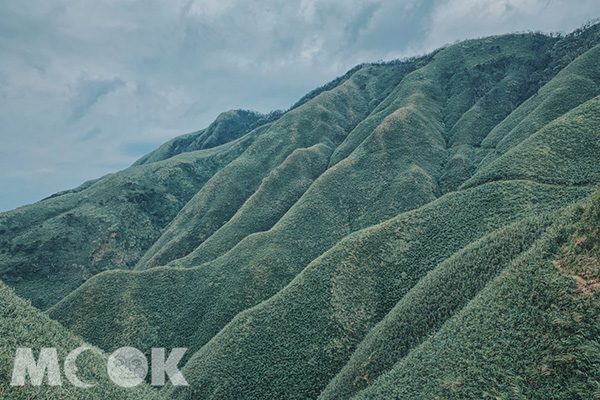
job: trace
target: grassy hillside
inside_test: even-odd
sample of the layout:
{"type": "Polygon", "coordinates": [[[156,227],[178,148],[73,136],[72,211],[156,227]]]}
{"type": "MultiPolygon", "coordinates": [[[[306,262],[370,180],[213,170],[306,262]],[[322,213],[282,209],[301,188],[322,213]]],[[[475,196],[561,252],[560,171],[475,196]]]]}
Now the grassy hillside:
{"type": "Polygon", "coordinates": [[[547,60],[544,54],[554,43],[554,39],[540,35],[507,35],[465,42],[459,45],[440,50],[429,56],[418,60],[418,69],[406,77],[388,98],[377,107],[372,116],[357,127],[337,149],[332,158],[331,165],[337,163],[353,151],[387,115],[411,102],[423,92],[423,88],[427,83],[436,90],[441,109],[439,113],[446,137],[455,136],[461,128],[453,130],[456,123],[464,130],[471,128],[483,130],[481,141],[485,136],[485,126],[472,126],[477,123],[475,115],[482,114],[478,120],[493,126],[494,121],[500,120],[529,95],[530,87],[536,78],[534,71],[544,68],[547,60]],[[470,109],[485,108],[476,112],[470,109]],[[458,124],[465,113],[464,121],[458,124]]]}
{"type": "Polygon", "coordinates": [[[520,254],[527,250],[549,226],[555,216],[553,212],[521,220],[491,233],[473,242],[438,265],[414,286],[394,307],[363,339],[344,367],[319,396],[323,399],[336,399],[349,398],[357,392],[371,384],[384,372],[390,369],[399,360],[434,333],[451,317],[469,302],[484,286],[504,269],[520,254]]]}
{"type": "Polygon", "coordinates": [[[470,187],[485,182],[502,179],[528,179],[540,182],[567,185],[583,185],[597,182],[600,176],[600,120],[600,97],[595,97],[550,123],[493,162],[479,170],[463,187],[470,187]]]}
{"type": "MultiPolygon", "coordinates": [[[[588,200],[600,181],[600,27],[591,26],[560,38],[528,33],[497,36],[458,43],[422,57],[387,63],[361,64],[339,78],[307,94],[289,110],[265,115],[241,110],[223,113],[206,129],[175,138],[126,169],[53,196],[35,204],[0,214],[0,278],[19,295],[48,312],[44,315],[0,285],[7,305],[3,325],[8,355],[32,325],[33,339],[78,341],[77,336],[107,351],[126,345],[148,352],[151,347],[188,347],[184,371],[190,387],[165,387],[158,395],[170,398],[252,399],[449,398],[590,398],[599,393],[596,292],[598,286],[598,195],[588,200]],[[5,327],[20,326],[13,334],[5,327]]],[[[119,397],[101,383],[98,396],[119,397]]],[[[76,397],[69,387],[56,396],[76,397]]]]}
{"type": "Polygon", "coordinates": [[[600,193],[596,193],[592,205],[578,224],[573,224],[580,212],[574,211],[569,212],[532,248],[495,279],[470,303],[424,343],[416,348],[367,389],[357,394],[356,399],[390,399],[394,398],[429,399],[478,399],[482,398],[541,399],[588,399],[597,397],[600,392],[600,348],[598,344],[600,308],[596,293],[598,285],[593,283],[598,275],[598,206],[600,202],[600,193]],[[590,246],[581,247],[578,243],[584,236],[590,246]],[[585,278],[577,274],[583,269],[588,271],[585,278]]]}
{"type": "Polygon", "coordinates": [[[248,145],[251,137],[218,148],[181,155],[165,161],[130,168],[121,172],[105,176],[74,191],[58,195],[34,204],[0,214],[0,278],[16,290],[17,294],[31,300],[34,306],[44,309],[52,305],[97,273],[109,269],[130,269],[160,235],[162,231],[188,201],[209,179],[213,174],[236,158],[248,145]]]}
{"type": "Polygon", "coordinates": [[[0,398],[5,399],[91,399],[145,399],[158,399],[162,398],[156,389],[143,384],[134,388],[121,388],[110,381],[106,369],[106,359],[95,352],[85,351],[77,360],[77,377],[85,383],[95,385],[90,389],[82,389],[72,385],[62,372],[62,386],[32,386],[27,378],[25,386],[10,386],[16,349],[20,347],[30,347],[33,351],[34,357],[38,356],[40,349],[44,347],[56,347],[61,368],[67,353],[81,346],[89,346],[58,323],[49,319],[46,315],[15,295],[4,283],[0,282],[0,398]]]}
{"type": "Polygon", "coordinates": [[[308,148],[295,149],[281,165],[272,170],[256,191],[240,208],[232,218],[192,252],[186,256],[171,262],[170,265],[181,266],[199,265],[204,262],[212,260],[232,249],[241,240],[254,233],[268,231],[294,205],[315,180],[319,176],[326,170],[328,160],[332,150],[329,146],[322,143],[308,148]]]}
{"type": "Polygon", "coordinates": [[[239,157],[214,176],[209,183],[198,192],[172,222],[164,234],[154,244],[138,263],[138,269],[164,265],[173,260],[187,255],[230,219],[243,204],[258,188],[263,178],[274,168],[281,164],[293,150],[312,146],[322,143],[335,148],[355,126],[369,114],[374,105],[386,97],[389,91],[401,77],[395,74],[395,69],[378,66],[365,65],[341,85],[329,91],[324,92],[301,106],[288,112],[275,122],[239,157]]]}
{"type": "Polygon", "coordinates": [[[473,241],[519,218],[559,207],[585,195],[589,190],[564,190],[519,182],[508,182],[500,184],[486,185],[460,194],[448,195],[431,204],[350,236],[313,262],[284,289],[267,301],[237,316],[189,361],[185,368],[191,384],[189,388],[176,388],[168,393],[175,398],[196,398],[211,397],[227,399],[296,398],[315,398],[338,369],[343,366],[362,337],[429,271],[473,241]]]}
{"type": "MultiPolygon", "coordinates": [[[[446,158],[445,121],[460,111],[469,111],[469,105],[447,107],[447,92],[457,96],[464,92],[486,94],[458,79],[448,90],[441,90],[447,67],[465,65],[475,69],[491,55],[498,60],[490,69],[498,81],[529,64],[534,56],[529,50],[542,51],[552,39],[539,36],[518,35],[470,42],[459,48],[449,48],[437,53],[430,63],[407,75],[382,103],[358,126],[349,133],[348,139],[368,125],[377,126],[348,156],[330,168],[316,180],[291,209],[268,231],[247,236],[242,241],[240,230],[233,231],[225,224],[204,242],[198,232],[203,223],[215,223],[215,218],[223,218],[223,210],[236,207],[233,197],[221,202],[209,196],[227,196],[249,181],[231,177],[236,173],[248,173],[248,169],[241,170],[234,166],[248,158],[243,156],[217,174],[184,209],[154,246],[165,257],[174,257],[194,242],[201,242],[200,246],[182,258],[170,262],[174,266],[201,266],[202,278],[194,280],[194,298],[200,298],[194,305],[196,323],[185,330],[197,330],[193,344],[203,345],[236,314],[274,295],[312,261],[346,235],[432,201],[438,193],[437,182],[442,173],[441,168],[446,158]],[[512,68],[502,67],[508,59],[515,61],[512,68]]],[[[277,188],[272,188],[265,203],[247,202],[229,222],[234,223],[239,220],[251,221],[253,227],[241,232],[259,232],[270,227],[268,222],[256,217],[264,213],[261,207],[271,207],[280,195],[277,188]]],[[[344,83],[336,89],[356,89],[352,79],[363,79],[374,92],[393,73],[386,64],[373,67],[379,78],[374,80],[370,69],[344,83]]],[[[165,337],[183,337],[178,324],[171,324],[168,316],[162,316],[160,334],[152,333],[153,340],[158,341],[165,337]]],[[[100,337],[121,336],[130,329],[119,325],[113,328],[80,327],[81,331],[100,337]]],[[[148,314],[135,312],[130,303],[140,304],[148,301],[129,296],[132,300],[101,307],[108,316],[128,307],[132,316],[148,314]]],[[[299,114],[306,112],[305,108],[319,107],[334,94],[330,92],[320,95],[294,111],[299,114]]],[[[65,304],[54,310],[56,316],[71,313],[65,304]]],[[[164,280],[162,269],[153,272],[156,282],[164,280]]],[[[285,115],[273,125],[272,130],[295,114],[285,115]]],[[[138,265],[155,256],[152,248],[138,265]]],[[[152,318],[146,323],[151,332],[157,332],[152,318]]],[[[143,287],[160,285],[148,277],[143,287]]],[[[100,288],[87,290],[102,291],[103,281],[92,281],[100,288]]],[[[249,148],[248,153],[263,138],[272,138],[263,135],[249,148]]],[[[68,303],[71,308],[79,299],[71,298],[68,303]]],[[[113,299],[122,298],[120,294],[112,294],[113,299]]],[[[483,80],[476,80],[474,84],[483,85],[483,80]]],[[[98,318],[90,324],[98,325],[98,318]]],[[[82,291],[73,296],[84,296],[82,291]]]]}

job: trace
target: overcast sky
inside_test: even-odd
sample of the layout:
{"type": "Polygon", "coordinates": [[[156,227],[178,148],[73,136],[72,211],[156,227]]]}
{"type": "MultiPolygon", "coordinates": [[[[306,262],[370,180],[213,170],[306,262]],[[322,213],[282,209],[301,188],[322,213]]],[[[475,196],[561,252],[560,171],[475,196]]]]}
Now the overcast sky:
{"type": "Polygon", "coordinates": [[[298,1],[200,0],[52,0],[1,0],[0,9],[0,211],[36,201],[55,192],[77,186],[84,181],[124,168],[171,137],[205,127],[222,111],[239,108],[268,112],[274,109],[286,109],[308,91],[323,84],[361,62],[385,60],[420,54],[457,40],[522,30],[569,31],[600,15],[600,0],[448,0],[444,1],[380,0],[302,0],[298,1]]]}

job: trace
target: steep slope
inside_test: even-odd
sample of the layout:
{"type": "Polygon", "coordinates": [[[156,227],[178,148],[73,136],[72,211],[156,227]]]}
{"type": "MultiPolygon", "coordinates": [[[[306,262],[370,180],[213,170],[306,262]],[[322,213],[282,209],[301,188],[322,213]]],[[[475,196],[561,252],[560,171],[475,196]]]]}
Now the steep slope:
{"type": "Polygon", "coordinates": [[[431,204],[350,236],[312,263],[283,290],[267,301],[237,316],[187,363],[185,368],[191,387],[167,391],[172,398],[197,398],[210,397],[227,399],[296,398],[315,398],[338,369],[342,367],[362,337],[422,278],[437,265],[476,239],[524,216],[538,214],[589,194],[590,190],[570,189],[565,190],[520,182],[508,182],[482,186],[465,192],[448,195],[431,204]]]}
{"type": "MultiPolygon", "coordinates": [[[[0,239],[4,248],[0,255],[0,277],[39,307],[47,308],[94,274],[109,268],[130,268],[133,263],[140,268],[168,263],[189,266],[212,260],[234,246],[244,235],[269,229],[293,205],[291,200],[259,224],[254,216],[244,232],[232,235],[233,229],[225,229],[204,246],[204,241],[235,215],[248,211],[239,209],[258,188],[262,180],[296,148],[305,146],[298,142],[285,148],[278,159],[260,143],[274,144],[273,138],[297,130],[304,139],[314,126],[299,123],[309,119],[332,131],[325,109],[335,110],[351,94],[351,102],[344,107],[352,112],[336,111],[346,120],[360,108],[374,110],[348,136],[338,148],[335,143],[322,142],[335,152],[329,164],[337,164],[377,129],[381,132],[387,124],[389,135],[407,111],[444,137],[449,130],[448,121],[457,121],[470,105],[505,92],[503,82],[511,81],[514,87],[531,86],[531,78],[544,62],[543,54],[556,40],[540,35],[508,35],[443,50],[429,71],[421,71],[397,85],[408,73],[427,66],[437,54],[404,62],[379,65],[363,65],[304,99],[283,122],[277,114],[265,117],[242,111],[224,113],[210,127],[198,134],[175,139],[138,162],[142,170],[134,168],[84,185],[27,208],[25,212],[13,212],[0,214],[0,239]],[[236,158],[259,137],[266,136],[252,150],[204,187],[213,174],[236,158]],[[242,135],[243,140],[196,154],[193,149],[242,135]],[[431,113],[420,116],[412,110],[426,106],[417,96],[428,92],[431,113]],[[189,152],[181,174],[174,155],[181,152],[189,152]],[[421,79],[430,80],[429,85],[439,84],[442,90],[434,94],[421,79]],[[258,163],[254,154],[265,154],[268,166],[258,163]],[[453,71],[461,71],[449,84],[444,83],[453,71]],[[352,90],[365,94],[366,107],[352,90]],[[250,171],[245,163],[250,159],[257,168],[250,171]],[[261,125],[250,134],[244,136],[254,125],[261,125]],[[163,164],[149,165],[165,157],[163,164]],[[189,168],[190,163],[198,168],[189,168]]],[[[464,165],[464,150],[457,156],[453,145],[450,149],[452,159],[441,153],[426,162],[445,164],[442,177],[435,168],[425,168],[426,172],[437,185],[432,188],[434,195],[448,191],[468,178],[472,168],[464,165]]],[[[318,255],[344,235],[403,211],[402,205],[375,220],[368,220],[339,234],[337,238],[314,254],[318,255]]],[[[361,204],[356,204],[347,212],[349,221],[360,214],[361,204]]],[[[526,91],[517,96],[509,95],[502,104],[518,104],[526,91]]],[[[429,179],[418,170],[423,166],[418,163],[404,172],[429,179]]],[[[395,165],[381,164],[381,170],[393,177],[395,165]]],[[[476,161],[475,151],[468,151],[469,166],[476,161]]],[[[412,146],[412,152],[426,154],[429,149],[412,146]]],[[[355,202],[356,194],[345,201],[348,208],[355,202]]],[[[396,146],[391,140],[383,137],[385,147],[396,146]]],[[[388,179],[381,175],[384,190],[388,179]]],[[[371,199],[366,198],[363,204],[370,204],[371,199]]],[[[445,147],[438,137],[439,146],[445,147]]],[[[470,124],[463,124],[468,131],[470,124]]]]}
{"type": "Polygon", "coordinates": [[[383,66],[365,65],[341,85],[329,91],[324,92],[301,106],[288,112],[275,122],[239,157],[214,176],[208,184],[196,194],[172,222],[164,234],[154,244],[138,263],[138,269],[164,265],[175,259],[186,256],[230,219],[235,213],[258,188],[263,178],[274,168],[281,164],[295,148],[307,148],[319,143],[335,148],[357,124],[369,114],[374,106],[386,96],[402,77],[396,74],[395,68],[387,68],[383,66]]]}
{"type": "Polygon", "coordinates": [[[232,143],[213,149],[181,155],[165,161],[130,168],[84,185],[80,188],[0,215],[0,278],[16,290],[17,294],[31,300],[35,306],[44,309],[52,305],[92,276],[104,270],[117,268],[126,269],[132,268],[138,260],[160,235],[162,230],[189,200],[209,179],[213,174],[236,158],[249,144],[252,139],[251,135],[232,143]]]}
{"type": "MultiPolygon", "coordinates": [[[[440,50],[431,55],[437,62],[433,66],[427,65],[427,71],[420,70],[399,86],[375,111],[372,118],[363,122],[339,147],[332,158],[331,164],[335,164],[352,152],[386,116],[411,101],[411,97],[418,94],[426,80],[437,89],[444,98],[440,98],[442,110],[440,116],[447,141],[470,130],[475,137],[480,136],[479,141],[485,138],[486,130],[505,117],[531,94],[539,79],[536,72],[544,69],[549,61],[545,52],[552,47],[554,40],[542,35],[507,35],[477,40],[469,41],[440,50]]],[[[459,139],[452,139],[457,143],[449,143],[449,147],[455,144],[463,144],[459,139]]],[[[469,144],[476,146],[477,142],[469,144]]]]}
{"type": "Polygon", "coordinates": [[[272,170],[256,191],[243,205],[229,221],[220,228],[195,250],[186,256],[171,262],[170,265],[180,265],[185,266],[201,264],[204,260],[213,260],[230,250],[245,237],[254,233],[268,231],[295,204],[317,178],[327,169],[327,165],[332,149],[323,143],[307,148],[295,149],[281,165],[272,170]]]}
{"type": "Polygon", "coordinates": [[[581,55],[557,74],[553,79],[519,107],[507,118],[495,127],[482,143],[483,148],[492,150],[482,164],[486,165],[508,151],[555,119],[574,108],[600,94],[600,75],[595,67],[600,57],[600,44],[581,55]]]}
{"type": "Polygon", "coordinates": [[[465,188],[474,186],[480,183],[503,179],[528,179],[540,182],[565,185],[583,185],[597,182],[600,175],[600,163],[598,163],[600,152],[600,97],[595,97],[555,120],[488,165],[482,168],[469,180],[463,185],[465,188]]]}
{"type": "Polygon", "coordinates": [[[552,212],[541,216],[530,217],[493,232],[474,242],[441,263],[414,286],[394,307],[365,337],[357,347],[349,361],[321,394],[321,399],[347,399],[372,383],[384,372],[388,370],[412,349],[432,335],[451,317],[473,298],[483,287],[535,241],[548,227],[556,215],[552,212]]]}
{"type": "MultiPolygon", "coordinates": [[[[379,124],[350,155],[330,168],[316,180],[294,206],[269,231],[248,236],[232,247],[240,239],[231,232],[219,230],[186,257],[170,262],[174,266],[194,266],[205,262],[192,277],[183,279],[178,271],[178,282],[194,282],[186,289],[168,291],[164,269],[151,270],[151,274],[120,276],[113,274],[91,282],[53,310],[52,315],[96,343],[110,337],[128,338],[132,330],[138,330],[138,345],[148,346],[161,340],[190,341],[190,347],[197,348],[205,343],[238,313],[277,293],[313,260],[349,233],[376,224],[404,211],[416,208],[435,199],[437,192],[436,183],[446,156],[443,121],[447,117],[445,92],[440,89],[446,76],[442,73],[448,65],[458,68],[465,65],[478,70],[479,62],[492,55],[501,66],[510,58],[514,63],[511,68],[499,68],[494,79],[498,81],[529,64],[536,53],[530,53],[531,49],[545,49],[538,44],[550,39],[537,36],[518,35],[513,38],[499,37],[483,41],[473,41],[457,49],[450,48],[437,53],[430,62],[405,77],[385,101],[385,110],[373,112],[361,125],[379,124]],[[179,311],[188,323],[182,326],[171,305],[174,293],[190,299],[193,314],[179,311]],[[74,317],[87,308],[91,298],[107,318],[86,319],[74,317]],[[164,305],[164,313],[146,308],[150,298],[164,305]],[[125,322],[111,322],[110,316],[115,314],[132,316],[125,322]],[[109,284],[105,279],[115,282],[121,280],[129,285],[109,284]],[[214,248],[226,250],[231,249],[221,256],[214,248]],[[147,287],[156,287],[156,291],[148,291],[147,287]],[[517,57],[514,53],[523,53],[524,57],[517,57]],[[111,295],[95,294],[105,291],[111,295]]],[[[199,220],[209,222],[210,216],[194,206],[184,210],[170,226],[168,235],[180,249],[187,240],[199,240],[192,226],[199,220]]],[[[457,95],[462,91],[473,92],[482,82],[478,79],[474,88],[458,78],[448,91],[457,95]]],[[[220,186],[214,185],[200,192],[199,197],[216,193],[221,196],[227,188],[225,180],[220,186]]],[[[233,221],[243,219],[246,213],[252,219],[253,205],[246,202],[233,221]]],[[[203,206],[221,204],[201,197],[203,206]]],[[[163,254],[171,249],[170,245],[163,249],[163,254]]],[[[358,134],[355,128],[348,137],[358,134]]],[[[228,176],[225,169],[218,174],[228,176]]],[[[352,83],[350,79],[339,87],[352,83]]],[[[462,110],[469,110],[466,103],[462,110]]]]}
{"type": "Polygon", "coordinates": [[[600,303],[597,298],[599,265],[598,238],[600,191],[594,197],[593,203],[578,224],[573,224],[580,212],[571,210],[534,247],[508,268],[438,332],[396,364],[391,371],[374,382],[372,386],[357,395],[355,399],[395,399],[400,398],[423,399],[490,398],[585,399],[597,397],[600,384],[600,348],[597,339],[600,332],[597,321],[600,317],[600,303]],[[582,240],[588,244],[581,247],[582,240]]]}
{"type": "Polygon", "coordinates": [[[49,319],[46,315],[15,295],[13,291],[0,281],[0,398],[5,399],[90,399],[158,399],[162,398],[156,389],[143,384],[134,388],[121,388],[110,381],[106,369],[106,358],[92,351],[85,351],[77,360],[77,376],[82,382],[95,386],[83,389],[75,386],[62,374],[60,387],[47,385],[33,386],[26,381],[26,386],[10,386],[16,348],[25,347],[31,348],[36,358],[41,348],[46,347],[56,348],[61,365],[68,353],[80,346],[89,346],[58,323],[49,319]]]}

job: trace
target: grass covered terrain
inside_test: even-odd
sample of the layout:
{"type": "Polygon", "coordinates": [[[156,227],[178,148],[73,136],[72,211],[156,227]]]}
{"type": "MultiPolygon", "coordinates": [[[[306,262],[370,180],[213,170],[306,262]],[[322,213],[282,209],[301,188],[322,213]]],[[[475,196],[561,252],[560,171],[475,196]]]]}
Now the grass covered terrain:
{"type": "MultiPolygon", "coordinates": [[[[223,113],[206,129],[175,138],[126,169],[0,216],[0,292],[5,300],[3,356],[9,366],[12,348],[29,340],[65,340],[64,349],[82,339],[108,352],[122,346],[188,348],[183,372],[191,386],[153,390],[151,395],[177,399],[351,399],[591,398],[600,394],[596,288],[600,287],[598,268],[598,194],[589,200],[600,181],[600,28],[592,25],[560,38],[536,34],[515,34],[465,41],[417,58],[387,63],[361,64],[343,76],[307,94],[289,110],[266,115],[240,110],[223,113]],[[7,326],[23,327],[8,333],[7,326]],[[31,325],[31,338],[23,337],[31,325]]],[[[96,387],[99,398],[124,397],[105,381],[96,387]]],[[[6,389],[26,399],[34,388],[6,389]]],[[[55,396],[78,397],[69,387],[55,396]]]]}
{"type": "Polygon", "coordinates": [[[38,203],[0,214],[0,278],[15,289],[17,294],[31,300],[34,306],[44,309],[55,303],[94,275],[108,269],[131,269],[152,243],[160,237],[162,231],[213,174],[238,156],[248,146],[248,139],[242,138],[237,142],[204,152],[184,154],[164,161],[133,167],[119,173],[108,175],[73,191],[57,195],[38,203]]]}
{"type": "Polygon", "coordinates": [[[95,352],[86,351],[77,358],[77,377],[83,382],[94,386],[87,389],[79,388],[71,384],[62,371],[61,386],[48,386],[44,384],[37,386],[30,385],[28,376],[25,386],[10,386],[16,349],[20,347],[32,348],[36,360],[42,347],[56,347],[61,371],[66,356],[69,352],[81,346],[90,346],[58,323],[14,294],[4,283],[0,282],[0,398],[5,399],[127,399],[162,399],[157,390],[144,384],[133,388],[122,388],[110,381],[106,369],[106,358],[95,352]]]}
{"type": "Polygon", "coordinates": [[[186,256],[173,261],[171,265],[199,265],[206,261],[210,261],[224,254],[231,249],[240,241],[251,234],[269,230],[293,206],[312,184],[326,169],[332,148],[321,143],[309,148],[296,149],[289,155],[283,163],[271,171],[256,191],[240,208],[232,218],[192,252],[186,256]]]}
{"type": "Polygon", "coordinates": [[[600,196],[597,192],[592,205],[577,224],[573,224],[582,213],[570,210],[531,248],[481,291],[478,296],[451,319],[434,335],[395,364],[393,368],[356,396],[357,399],[406,398],[456,398],[473,399],[477,398],[552,399],[560,398],[585,399],[597,397],[600,392],[600,348],[598,344],[600,305],[596,296],[597,285],[593,286],[598,273],[598,207],[600,196]],[[578,244],[583,236],[590,247],[581,248],[578,244]],[[582,269],[588,270],[584,278],[576,274],[582,269]]]}
{"type": "Polygon", "coordinates": [[[396,69],[366,64],[343,83],[330,91],[323,92],[312,100],[286,113],[261,134],[243,154],[220,171],[194,196],[172,222],[167,230],[138,262],[138,269],[164,265],[173,260],[187,255],[231,218],[244,203],[258,188],[263,178],[273,169],[280,165],[296,148],[306,148],[321,143],[335,148],[356,124],[367,117],[373,106],[386,97],[388,92],[402,76],[394,73],[396,69]]]}
{"type": "Polygon", "coordinates": [[[189,388],[173,390],[171,395],[176,398],[198,398],[209,397],[217,393],[224,398],[256,399],[277,397],[290,398],[315,398],[332,377],[332,372],[343,366],[359,341],[416,283],[439,264],[471,242],[528,212],[537,213],[590,192],[561,192],[559,197],[555,187],[540,188],[519,182],[511,182],[499,185],[488,185],[453,196],[447,196],[427,206],[350,236],[312,263],[283,290],[265,302],[237,316],[189,361],[185,369],[194,382],[189,388]],[[489,206],[497,210],[493,218],[484,218],[489,212],[489,206]],[[474,206],[460,208],[458,204],[470,204],[474,206]],[[510,192],[509,198],[502,197],[510,192]]]}
{"type": "Polygon", "coordinates": [[[549,226],[554,215],[549,213],[524,219],[493,232],[472,243],[442,262],[415,285],[373,329],[367,334],[344,367],[322,393],[320,397],[324,399],[349,398],[373,382],[384,372],[392,368],[395,363],[407,355],[411,349],[426,340],[428,336],[434,333],[452,316],[463,307],[491,280],[517,257],[531,246],[549,226]]]}
{"type": "MultiPolygon", "coordinates": [[[[187,345],[192,351],[198,349],[225,325],[230,317],[251,298],[256,304],[265,293],[275,293],[277,286],[285,286],[291,274],[286,271],[274,271],[268,274],[253,269],[241,269],[222,277],[226,271],[206,265],[198,268],[158,268],[143,272],[112,272],[99,275],[50,310],[50,315],[90,341],[109,351],[133,340],[138,347],[151,347],[165,341],[172,347],[187,345]],[[97,317],[92,321],[84,315],[90,311],[97,317]],[[166,300],[157,303],[156,299],[166,300]]],[[[404,225],[415,231],[414,235],[404,237],[399,245],[394,241],[388,244],[387,234],[376,235],[372,245],[377,247],[359,250],[367,265],[375,261],[369,261],[374,253],[379,267],[371,273],[384,275],[380,289],[386,300],[380,307],[387,311],[400,298],[402,293],[438,262],[478,237],[526,214],[554,209],[589,194],[589,189],[558,190],[554,187],[528,184],[519,182],[489,185],[443,198],[413,213],[403,214],[398,225],[393,231],[402,233],[404,225]],[[404,255],[406,265],[413,271],[394,271],[400,262],[393,257],[396,253],[404,255]],[[456,237],[454,227],[469,227],[460,238],[456,237]],[[485,218],[491,206],[498,210],[494,218],[485,218]],[[456,212],[458,205],[463,203],[474,205],[456,212]],[[398,287],[404,275],[413,276],[404,278],[406,286],[398,287]],[[387,252],[383,262],[379,257],[380,252],[387,252]],[[434,240],[438,243],[436,248],[430,242],[434,240]]],[[[307,309],[323,311],[322,300],[317,301],[317,293],[303,297],[310,303],[304,305],[307,309]]],[[[341,243],[331,251],[345,252],[341,243]]],[[[352,252],[359,251],[358,245],[352,245],[352,252]]],[[[316,322],[308,319],[307,323],[314,326],[316,322]]],[[[298,324],[292,324],[293,329],[299,329],[298,324]]]]}
{"type": "MultiPolygon", "coordinates": [[[[450,48],[437,53],[430,63],[404,77],[397,87],[362,124],[369,124],[372,119],[379,125],[347,157],[330,168],[315,181],[298,201],[271,229],[248,236],[231,248],[239,239],[227,225],[248,217],[257,231],[270,218],[259,207],[266,204],[248,201],[233,218],[206,241],[185,257],[171,261],[170,265],[180,267],[199,267],[201,277],[193,279],[183,278],[194,292],[191,297],[177,290],[171,293],[190,300],[194,306],[181,306],[192,310],[194,323],[183,325],[174,322],[169,316],[175,314],[170,301],[165,301],[166,314],[154,309],[151,318],[147,312],[132,311],[139,307],[156,307],[150,298],[163,298],[147,288],[161,288],[165,273],[161,268],[143,276],[144,284],[131,283],[145,293],[141,298],[128,296],[133,289],[124,285],[115,285],[94,281],[82,288],[87,294],[81,296],[91,299],[106,313],[107,318],[96,319],[77,331],[90,340],[99,340],[126,337],[135,325],[140,343],[145,345],[171,337],[176,341],[189,340],[191,348],[203,345],[239,312],[277,293],[314,259],[351,232],[379,223],[401,212],[416,208],[433,200],[439,195],[437,184],[447,152],[444,134],[445,96],[438,86],[444,80],[443,65],[468,61],[474,67],[485,58],[484,48],[496,57],[502,44],[512,54],[515,50],[509,37],[499,37],[483,42],[472,41],[458,49],[450,48]],[[130,322],[112,321],[111,314],[129,312],[132,317],[130,322]],[[101,301],[89,292],[105,292],[107,286],[111,287],[110,294],[101,295],[108,301],[101,301]],[[211,247],[232,249],[216,259],[211,247]],[[381,120],[381,104],[385,105],[387,116],[381,120]],[[130,301],[118,301],[125,294],[130,301]],[[145,331],[152,332],[146,340],[145,331]]],[[[171,240],[177,248],[200,239],[196,231],[198,220],[211,221],[217,210],[196,209],[196,205],[204,207],[229,207],[232,200],[226,202],[208,201],[203,197],[215,192],[226,195],[223,186],[209,183],[197,196],[199,202],[193,199],[172,223],[163,238],[171,240]],[[194,229],[185,228],[194,223],[194,229]]],[[[78,292],[53,310],[51,314],[68,325],[86,323],[71,306],[82,292],[78,292]]],[[[550,39],[539,36],[520,36],[524,50],[540,48],[539,43],[550,39]]],[[[162,246],[160,239],[155,244],[165,256],[173,250],[170,245],[162,246]]],[[[453,92],[470,91],[460,80],[453,92]]],[[[521,64],[528,64],[532,56],[525,51],[521,64]]],[[[117,274],[110,276],[111,281],[130,280],[117,274]]],[[[192,317],[188,312],[177,313],[187,321],[192,317]]],[[[359,125],[349,133],[349,138],[363,128],[359,125]]],[[[227,174],[227,169],[223,169],[213,180],[227,174]]],[[[277,188],[272,187],[273,199],[278,197],[277,188]]],[[[352,81],[348,80],[336,89],[342,89],[352,81]]],[[[311,103],[293,110],[299,113],[311,103]]],[[[325,92],[314,99],[320,101],[325,92]]],[[[284,123],[285,116],[275,123],[284,123]]]]}
{"type": "Polygon", "coordinates": [[[230,142],[261,126],[265,125],[279,117],[281,113],[275,112],[268,115],[263,115],[252,111],[242,110],[231,110],[220,114],[213,123],[203,130],[179,136],[162,145],[154,151],[144,156],[134,163],[134,165],[141,165],[164,160],[172,157],[178,154],[211,148],[230,142]]]}
{"type": "Polygon", "coordinates": [[[600,97],[595,97],[558,118],[544,127],[499,158],[477,172],[470,180],[465,183],[463,187],[470,187],[483,182],[504,179],[525,179],[555,184],[568,185],[584,185],[597,182],[600,171],[600,132],[598,128],[600,121],[600,97]],[[577,136],[573,136],[573,132],[577,132],[577,136]]]}

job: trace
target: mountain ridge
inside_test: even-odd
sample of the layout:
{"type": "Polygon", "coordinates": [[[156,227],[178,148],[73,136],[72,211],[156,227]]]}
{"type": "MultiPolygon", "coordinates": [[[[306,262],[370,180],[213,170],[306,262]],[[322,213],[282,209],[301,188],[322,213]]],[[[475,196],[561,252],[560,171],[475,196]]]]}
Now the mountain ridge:
{"type": "Polygon", "coordinates": [[[600,352],[592,350],[596,299],[593,294],[578,302],[567,301],[574,291],[567,264],[584,279],[595,280],[597,270],[574,265],[597,262],[593,243],[583,257],[572,243],[577,232],[595,244],[595,232],[590,226],[598,195],[589,200],[600,181],[600,72],[600,26],[592,25],[560,38],[531,33],[503,35],[462,42],[420,57],[389,63],[359,65],[341,77],[309,93],[286,112],[264,115],[242,110],[223,113],[209,128],[172,139],[126,169],[0,216],[0,280],[74,334],[106,351],[129,345],[148,352],[151,347],[188,347],[183,369],[190,387],[165,387],[155,395],[167,398],[478,398],[485,397],[550,398],[591,394],[599,381],[591,362],[600,352]],[[554,359],[542,346],[555,346],[568,354],[586,354],[583,371],[568,360],[554,359]],[[563,326],[551,322],[561,313],[571,313],[584,306],[585,318],[563,326]],[[525,346],[508,347],[520,336],[536,342],[542,362],[525,346]],[[570,329],[588,329],[590,333],[570,340],[570,329]],[[564,272],[552,265],[553,257],[563,259],[564,272]],[[552,376],[570,385],[562,389],[549,380],[552,376]],[[546,335],[534,325],[538,320],[550,333],[546,335]],[[477,343],[484,343],[491,353],[480,350],[477,343]],[[495,350],[501,361],[489,359],[495,350]],[[511,329],[498,331],[501,322],[511,329]]]}

